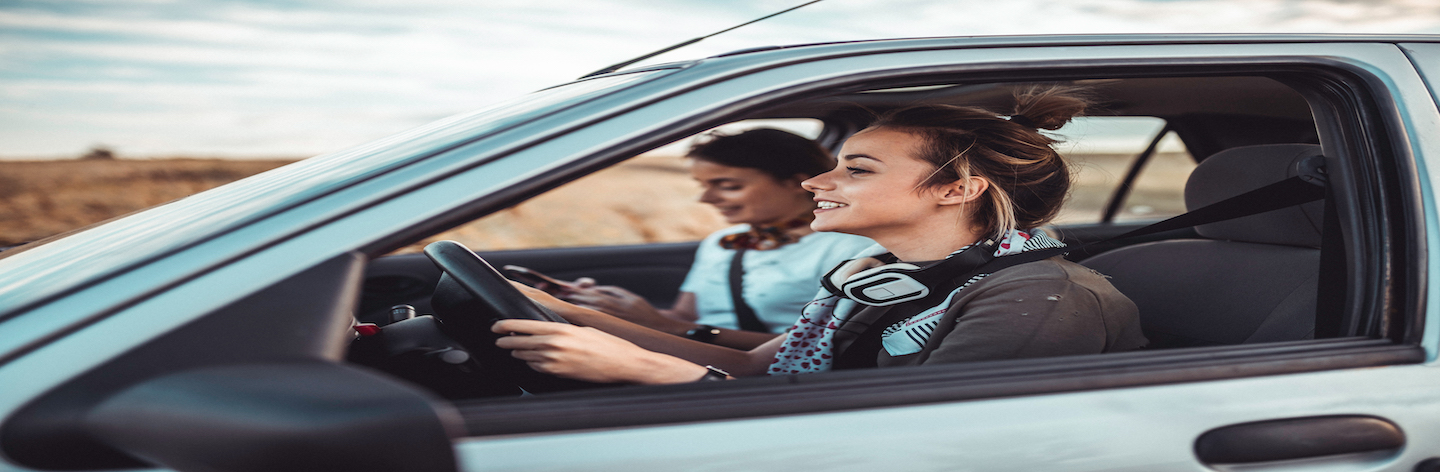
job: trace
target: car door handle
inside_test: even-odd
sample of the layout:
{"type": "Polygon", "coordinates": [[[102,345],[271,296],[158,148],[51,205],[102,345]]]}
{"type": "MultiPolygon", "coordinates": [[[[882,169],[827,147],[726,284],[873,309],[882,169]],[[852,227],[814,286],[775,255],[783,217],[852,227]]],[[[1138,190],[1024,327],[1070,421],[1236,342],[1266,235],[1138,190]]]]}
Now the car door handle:
{"type": "Polygon", "coordinates": [[[1200,461],[1207,464],[1239,464],[1275,461],[1397,449],[1404,445],[1405,437],[1400,428],[1392,422],[1374,416],[1352,415],[1336,415],[1275,420],[1238,424],[1210,430],[1200,436],[1195,442],[1195,453],[1200,461]]]}

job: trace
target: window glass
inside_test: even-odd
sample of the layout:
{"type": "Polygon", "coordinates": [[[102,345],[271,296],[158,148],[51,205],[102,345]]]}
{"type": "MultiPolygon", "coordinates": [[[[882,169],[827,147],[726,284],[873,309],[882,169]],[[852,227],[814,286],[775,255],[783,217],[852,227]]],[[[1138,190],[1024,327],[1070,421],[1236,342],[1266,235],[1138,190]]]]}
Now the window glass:
{"type": "Polygon", "coordinates": [[[424,245],[437,240],[456,240],[477,251],[557,247],[594,246],[694,241],[728,225],[712,208],[697,201],[701,188],[689,175],[689,162],[683,157],[698,136],[712,132],[731,134],[762,127],[782,129],[812,139],[820,134],[824,124],[815,119],[763,119],[730,123],[649,151],[611,167],[591,174],[510,208],[431,237],[396,252],[418,252],[424,245]]]}
{"type": "MultiPolygon", "coordinates": [[[[1153,117],[1132,117],[1092,116],[1077,118],[1064,127],[1050,134],[1060,140],[1056,148],[1072,165],[1074,178],[1070,196],[1058,217],[1054,220],[1054,224],[1100,223],[1105,207],[1124,178],[1130,166],[1165,124],[1164,120],[1153,117]]],[[[1179,185],[1183,188],[1183,178],[1179,185]]]]}
{"type": "Polygon", "coordinates": [[[1114,221],[1119,222],[1156,220],[1178,215],[1186,211],[1184,199],[1184,186],[1190,174],[1198,164],[1175,133],[1169,132],[1161,141],[1156,152],[1142,168],[1120,210],[1115,216],[1114,221]]]}

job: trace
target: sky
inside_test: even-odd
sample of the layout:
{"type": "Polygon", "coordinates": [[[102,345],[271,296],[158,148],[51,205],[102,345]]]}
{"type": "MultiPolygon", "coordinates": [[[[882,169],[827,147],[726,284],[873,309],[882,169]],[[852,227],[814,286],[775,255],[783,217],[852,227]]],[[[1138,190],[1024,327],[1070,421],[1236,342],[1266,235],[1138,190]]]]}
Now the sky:
{"type": "MultiPolygon", "coordinates": [[[[123,157],[305,157],[346,148],[569,80],[607,65],[796,5],[805,0],[348,0],[228,1],[206,0],[0,0],[0,159],[74,157],[95,146],[107,146],[123,157]]],[[[757,46],[896,37],[1022,34],[1232,32],[1373,33],[1440,33],[1440,1],[1426,0],[827,0],[652,59],[646,63],[692,59],[757,46]]]]}

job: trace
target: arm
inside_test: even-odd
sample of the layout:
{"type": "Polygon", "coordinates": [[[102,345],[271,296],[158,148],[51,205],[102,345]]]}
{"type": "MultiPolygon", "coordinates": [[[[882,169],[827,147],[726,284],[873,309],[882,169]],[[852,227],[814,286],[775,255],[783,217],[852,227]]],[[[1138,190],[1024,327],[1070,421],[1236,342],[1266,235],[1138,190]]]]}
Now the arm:
{"type": "Polygon", "coordinates": [[[699,320],[696,295],[692,292],[680,291],[676,301],[672,308],[668,310],[660,310],[662,314],[669,318],[681,321],[692,322],[699,320]]]}
{"type": "MultiPolygon", "coordinates": [[[[570,289],[563,297],[565,301],[600,312],[658,331],[682,337],[691,330],[700,327],[692,321],[697,318],[695,293],[681,292],[673,310],[657,310],[641,297],[620,287],[608,286],[584,286],[570,289]]],[[[753,349],[777,337],[775,334],[723,329],[711,343],[721,346],[744,350],[753,349]]]]}
{"type": "MultiPolygon", "coordinates": [[[[738,376],[756,376],[764,374],[784,337],[774,336],[766,343],[748,351],[697,342],[641,326],[607,314],[564,302],[536,289],[516,284],[524,294],[575,324],[595,328],[593,333],[582,330],[559,330],[550,334],[567,338],[585,339],[589,341],[574,341],[575,345],[600,343],[593,338],[609,335],[629,343],[631,348],[682,359],[698,366],[712,365],[738,376]]],[[[567,357],[568,362],[592,363],[595,370],[614,367],[601,364],[600,359],[586,361],[583,357],[573,358],[567,357]]],[[[517,329],[509,323],[497,322],[495,331],[535,334],[517,329]]],[[[615,348],[611,355],[626,357],[643,356],[631,350],[615,348]]],[[[652,381],[639,375],[621,374],[628,381],[652,381]]],[[[546,349],[571,350],[565,347],[545,346],[546,349]]],[[[691,381],[692,379],[671,379],[677,381],[691,381]]],[[[584,369],[574,367],[578,373],[584,369]]]]}

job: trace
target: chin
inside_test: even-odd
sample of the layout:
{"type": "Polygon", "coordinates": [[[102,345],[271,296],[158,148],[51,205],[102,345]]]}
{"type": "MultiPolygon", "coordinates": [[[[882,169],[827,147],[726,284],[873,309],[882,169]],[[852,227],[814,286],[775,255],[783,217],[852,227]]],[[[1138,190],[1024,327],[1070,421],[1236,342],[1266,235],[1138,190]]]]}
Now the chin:
{"type": "Polygon", "coordinates": [[[812,221],[810,225],[811,229],[818,232],[829,232],[850,233],[844,229],[844,225],[838,225],[833,222],[828,222],[817,219],[812,221]]]}

